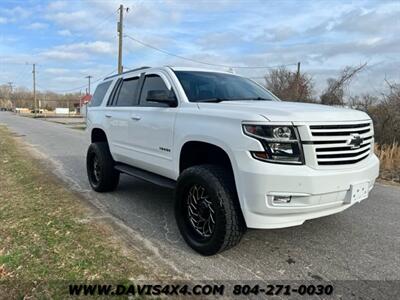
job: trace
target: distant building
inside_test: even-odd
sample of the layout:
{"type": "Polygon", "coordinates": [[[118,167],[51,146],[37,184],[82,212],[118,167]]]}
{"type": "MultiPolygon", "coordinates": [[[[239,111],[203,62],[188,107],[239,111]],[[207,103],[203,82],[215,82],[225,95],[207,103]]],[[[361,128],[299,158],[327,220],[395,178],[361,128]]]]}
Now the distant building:
{"type": "Polygon", "coordinates": [[[86,94],[80,98],[79,107],[75,107],[75,110],[78,114],[85,115],[86,109],[86,105],[91,101],[92,97],[92,95],[88,94],[86,94]]]}
{"type": "Polygon", "coordinates": [[[80,102],[80,107],[81,107],[85,104],[86,104],[91,101],[92,97],[93,96],[89,94],[85,94],[85,95],[81,97],[80,102]]]}

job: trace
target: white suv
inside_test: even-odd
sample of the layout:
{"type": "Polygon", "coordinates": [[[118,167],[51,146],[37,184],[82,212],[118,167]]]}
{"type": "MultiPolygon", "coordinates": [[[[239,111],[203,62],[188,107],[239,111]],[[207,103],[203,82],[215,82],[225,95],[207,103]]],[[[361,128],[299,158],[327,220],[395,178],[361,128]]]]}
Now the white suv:
{"type": "Polygon", "coordinates": [[[120,173],[124,173],[175,189],[175,214],[178,226],[183,237],[192,248],[203,255],[211,255],[237,244],[246,228],[280,228],[299,225],[310,219],[326,216],[342,211],[366,198],[378,175],[379,162],[374,153],[374,135],[372,122],[367,114],[355,110],[312,104],[283,102],[260,85],[246,78],[229,73],[202,69],[169,67],[153,68],[144,67],[106,78],[97,87],[87,113],[87,130],[90,135],[91,143],[87,155],[87,168],[89,181],[94,190],[101,192],[114,190],[118,185],[120,173]]]}

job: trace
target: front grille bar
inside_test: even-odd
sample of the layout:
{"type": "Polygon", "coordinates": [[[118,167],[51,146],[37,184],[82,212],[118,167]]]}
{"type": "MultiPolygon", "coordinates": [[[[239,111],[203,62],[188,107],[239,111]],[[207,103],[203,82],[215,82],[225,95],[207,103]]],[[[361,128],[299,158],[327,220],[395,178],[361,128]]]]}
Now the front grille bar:
{"type": "Polygon", "coordinates": [[[345,124],[337,124],[309,125],[311,141],[302,141],[303,144],[312,144],[315,152],[316,164],[325,166],[332,165],[345,165],[357,163],[368,157],[372,151],[373,147],[373,130],[371,122],[359,122],[361,123],[345,124]],[[360,145],[351,145],[351,139],[354,138],[355,140],[361,136],[362,141],[360,145]]]}

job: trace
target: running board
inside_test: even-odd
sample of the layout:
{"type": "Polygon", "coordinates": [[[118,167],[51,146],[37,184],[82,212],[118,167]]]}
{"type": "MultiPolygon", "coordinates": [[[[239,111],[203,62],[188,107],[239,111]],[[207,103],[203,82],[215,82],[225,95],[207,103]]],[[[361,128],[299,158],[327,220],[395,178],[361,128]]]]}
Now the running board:
{"type": "Polygon", "coordinates": [[[141,179],[152,183],[163,187],[171,189],[175,189],[176,183],[177,182],[173,180],[157,174],[138,168],[128,165],[120,163],[115,164],[115,169],[121,172],[141,179]]]}

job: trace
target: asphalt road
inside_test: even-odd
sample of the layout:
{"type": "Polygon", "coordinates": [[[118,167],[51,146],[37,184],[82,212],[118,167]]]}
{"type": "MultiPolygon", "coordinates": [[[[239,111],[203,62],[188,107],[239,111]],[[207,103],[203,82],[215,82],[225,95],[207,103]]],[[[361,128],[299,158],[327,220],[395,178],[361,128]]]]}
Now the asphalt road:
{"type": "Polygon", "coordinates": [[[83,131],[68,128],[63,125],[16,116],[6,112],[0,112],[0,122],[44,155],[43,159],[48,167],[72,189],[79,193],[117,223],[121,229],[136,247],[150,253],[151,260],[165,264],[189,278],[200,280],[210,279],[277,280],[289,279],[310,280],[316,279],[335,280],[360,279],[400,279],[400,187],[377,184],[367,199],[344,212],[331,216],[309,221],[301,226],[284,229],[270,230],[249,230],[239,245],[232,249],[212,257],[202,257],[192,251],[184,242],[177,229],[173,214],[173,195],[170,191],[124,175],[117,191],[107,194],[98,194],[90,190],[86,175],[85,164],[85,156],[88,142],[83,131]]]}

